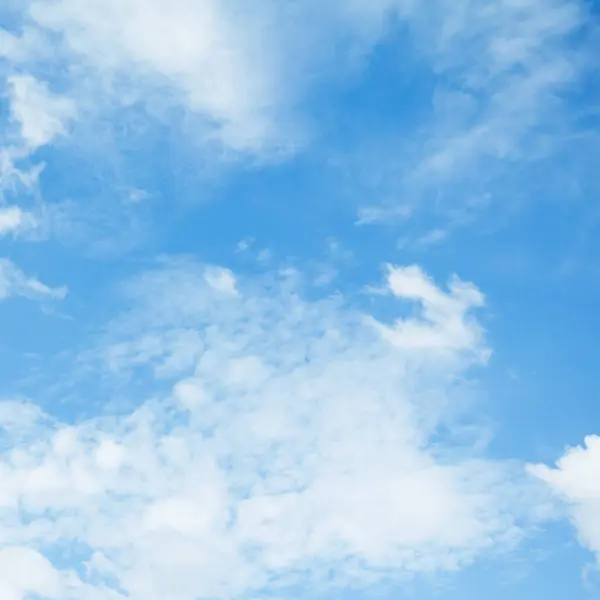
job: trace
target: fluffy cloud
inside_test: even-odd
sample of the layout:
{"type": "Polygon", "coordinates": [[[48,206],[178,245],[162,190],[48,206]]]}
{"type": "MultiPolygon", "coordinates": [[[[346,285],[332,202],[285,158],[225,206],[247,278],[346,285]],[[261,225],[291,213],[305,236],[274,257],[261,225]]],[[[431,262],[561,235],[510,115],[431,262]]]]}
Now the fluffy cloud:
{"type": "Polygon", "coordinates": [[[26,233],[30,233],[36,230],[40,224],[34,214],[24,211],[17,206],[13,205],[0,207],[0,237],[10,235],[15,237],[26,233]]]}
{"type": "MultiPolygon", "coordinates": [[[[511,548],[523,534],[523,507],[511,467],[435,441],[438,428],[447,420],[450,398],[460,392],[456,382],[474,363],[483,345],[481,329],[465,315],[483,301],[475,287],[455,281],[446,293],[416,268],[390,268],[386,285],[400,299],[425,305],[423,316],[409,317],[394,326],[411,329],[411,345],[380,334],[384,326],[345,305],[340,298],[308,302],[300,298],[298,284],[285,275],[260,281],[237,281],[237,294],[227,294],[207,282],[205,269],[186,263],[171,263],[138,278],[123,289],[130,307],[109,326],[101,357],[115,356],[109,350],[118,346],[119,360],[110,363],[112,372],[132,372],[149,383],[149,398],[138,398],[134,410],[71,424],[56,422],[30,405],[0,412],[21,416],[2,420],[0,546],[19,549],[10,557],[11,573],[22,572],[31,561],[43,561],[42,582],[33,591],[59,600],[127,597],[146,600],[168,597],[174,600],[254,595],[264,590],[286,597],[296,585],[321,590],[336,586],[359,587],[416,573],[429,574],[463,568],[482,553],[511,548]],[[172,360],[173,349],[184,345],[193,360],[172,360]],[[152,335],[156,343],[140,342],[152,335]]],[[[18,600],[30,589],[7,575],[0,582],[18,600]]]]}
{"type": "Polygon", "coordinates": [[[229,270],[221,268],[209,268],[205,273],[205,278],[208,285],[218,291],[229,294],[234,295],[237,293],[235,276],[229,270]]]}
{"type": "Polygon", "coordinates": [[[63,36],[68,49],[84,60],[86,64],[106,75],[125,73],[141,83],[146,76],[157,85],[183,93],[183,102],[216,122],[226,143],[237,148],[259,144],[270,135],[271,111],[277,107],[280,92],[272,79],[274,60],[259,37],[265,24],[260,22],[260,17],[237,2],[233,8],[211,0],[170,2],[155,0],[140,2],[136,0],[82,3],[70,0],[55,2],[34,2],[30,8],[31,18],[38,26],[63,36]]]}
{"type": "Polygon", "coordinates": [[[488,355],[487,349],[481,347],[482,333],[476,322],[468,321],[468,312],[471,308],[483,306],[484,298],[480,291],[472,285],[464,283],[457,279],[451,281],[449,293],[442,292],[423,272],[419,267],[415,266],[403,269],[389,268],[388,282],[391,293],[399,298],[420,302],[423,308],[423,319],[401,320],[393,327],[380,327],[384,334],[393,344],[407,350],[446,351],[454,352],[472,349],[483,350],[482,359],[488,355]]]}
{"type": "Polygon", "coordinates": [[[32,594],[50,598],[56,597],[58,589],[58,575],[48,560],[35,551],[24,547],[6,547],[0,550],[0,593],[5,600],[21,600],[28,595],[32,594]]]}
{"type": "Polygon", "coordinates": [[[566,501],[570,508],[572,520],[577,530],[581,543],[595,553],[600,565],[600,437],[593,435],[586,438],[582,447],[569,448],[553,468],[545,465],[530,465],[529,471],[550,486],[552,490],[566,501]]]}
{"type": "MultiPolygon", "coordinates": [[[[523,503],[513,466],[488,460],[453,440],[440,441],[470,367],[483,365],[489,355],[482,329],[471,313],[485,302],[478,288],[454,278],[444,290],[417,267],[388,268],[385,293],[418,307],[412,317],[383,319],[359,313],[339,298],[306,302],[292,276],[246,282],[224,269],[171,263],[126,286],[127,310],[112,323],[101,347],[90,354],[127,390],[135,409],[73,423],[57,422],[31,404],[6,401],[0,405],[0,548],[0,597],[21,600],[33,594],[61,600],[118,598],[183,600],[271,592],[284,596],[291,587],[363,586],[389,578],[459,569],[483,554],[513,546],[524,533],[523,503]]],[[[574,0],[413,1],[291,2],[224,3],[211,0],[36,0],[10,3],[16,26],[0,35],[0,53],[7,76],[11,118],[20,131],[19,145],[0,152],[0,186],[33,183],[38,171],[25,172],[30,154],[64,134],[77,116],[90,125],[139,106],[160,122],[185,114],[187,124],[206,143],[225,151],[260,156],[292,151],[305,141],[302,104],[325,74],[360,65],[395,20],[409,25],[411,46],[441,78],[434,100],[435,118],[402,168],[420,185],[482,172],[474,167],[480,159],[513,159],[540,153],[535,135],[555,119],[559,93],[578,75],[578,63],[571,51],[572,34],[586,21],[582,5],[574,0]]],[[[554,469],[535,467],[531,472],[569,500],[583,543],[599,553],[598,494],[585,478],[594,476],[596,438],[589,438],[587,448],[569,452],[554,469]]],[[[9,260],[0,259],[0,296],[61,299],[67,291],[30,278],[9,260]]],[[[0,234],[21,232],[28,212],[4,205],[0,211],[0,234]]],[[[61,212],[66,203],[44,212],[64,229],[91,238],[61,212]]],[[[377,205],[363,215],[363,223],[391,217],[377,205]]],[[[390,209],[397,219],[411,216],[403,195],[403,206],[390,209]]],[[[111,215],[107,221],[129,237],[124,221],[111,215]]],[[[77,391],[83,404],[96,381],[77,391]]]]}

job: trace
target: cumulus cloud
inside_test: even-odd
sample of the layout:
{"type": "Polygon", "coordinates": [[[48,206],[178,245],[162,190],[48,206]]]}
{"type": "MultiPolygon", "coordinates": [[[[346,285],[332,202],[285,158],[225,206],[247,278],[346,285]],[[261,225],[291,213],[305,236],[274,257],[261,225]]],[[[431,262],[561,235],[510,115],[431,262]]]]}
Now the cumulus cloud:
{"type": "MultiPolygon", "coordinates": [[[[179,361],[165,374],[146,370],[149,398],[138,397],[135,408],[67,425],[23,409],[27,426],[14,425],[4,430],[0,468],[3,483],[0,540],[2,547],[26,548],[32,554],[11,556],[20,570],[43,554],[43,583],[32,591],[60,600],[110,598],[194,600],[201,598],[252,596],[265,591],[287,598],[295,586],[322,591],[339,586],[360,587],[417,573],[424,575],[463,568],[483,553],[505,550],[520,541],[526,521],[512,466],[485,459],[467,448],[457,454],[433,441],[457,381],[476,362],[466,348],[484,347],[477,324],[463,319],[470,306],[481,305],[482,295],[472,286],[455,281],[450,292],[443,291],[418,268],[392,269],[386,285],[401,299],[424,304],[429,318],[406,317],[404,327],[414,326],[412,336],[435,337],[458,318],[472,334],[444,347],[447,360],[441,360],[435,344],[415,344],[424,351],[415,355],[412,345],[390,343],[360,312],[346,305],[341,298],[305,301],[289,276],[237,281],[237,295],[226,294],[207,283],[203,266],[171,262],[130,282],[123,288],[129,307],[109,325],[103,345],[118,344],[120,355],[110,368],[126,371],[170,360],[173,349],[159,340],[184,338],[193,360],[179,361]],[[60,556],[70,556],[68,569],[61,566],[60,556]],[[153,335],[158,343],[141,342],[153,335]]],[[[1,582],[19,600],[30,589],[6,576],[1,582]]]]}
{"type": "Polygon", "coordinates": [[[532,474],[547,484],[553,491],[567,502],[570,508],[571,517],[582,544],[594,552],[600,566],[600,436],[592,435],[585,438],[583,446],[567,449],[564,454],[556,463],[555,467],[549,467],[545,465],[530,465],[529,470],[532,474]]]}
{"type": "Polygon", "coordinates": [[[58,300],[66,298],[67,293],[67,288],[63,286],[59,287],[51,287],[43,283],[37,279],[26,275],[11,261],[5,258],[0,258],[0,300],[5,299],[11,296],[20,296],[31,299],[40,298],[45,298],[58,300]]]}
{"type": "Polygon", "coordinates": [[[56,598],[58,591],[58,574],[47,559],[36,551],[23,547],[5,547],[0,550],[0,593],[5,600],[20,600],[32,594],[49,598],[56,598]]]}

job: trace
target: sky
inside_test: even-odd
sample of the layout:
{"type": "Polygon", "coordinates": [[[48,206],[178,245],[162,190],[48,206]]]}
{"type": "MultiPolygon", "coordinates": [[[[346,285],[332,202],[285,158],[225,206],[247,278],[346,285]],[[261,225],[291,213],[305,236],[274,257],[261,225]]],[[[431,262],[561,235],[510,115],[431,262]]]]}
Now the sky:
{"type": "Polygon", "coordinates": [[[1,600],[480,600],[590,600],[600,597],[600,310],[600,5],[593,0],[253,0],[4,0],[0,6],[0,591],[1,600]]]}

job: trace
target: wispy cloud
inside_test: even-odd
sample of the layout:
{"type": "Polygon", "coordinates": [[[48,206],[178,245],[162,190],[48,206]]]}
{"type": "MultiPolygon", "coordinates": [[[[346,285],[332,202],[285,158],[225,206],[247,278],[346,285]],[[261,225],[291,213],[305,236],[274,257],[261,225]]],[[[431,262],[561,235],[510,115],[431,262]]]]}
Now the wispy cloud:
{"type": "MultiPolygon", "coordinates": [[[[425,211],[453,220],[443,213],[451,207],[464,207],[474,194],[489,194],[488,205],[506,205],[512,200],[506,197],[510,182],[531,202],[538,200],[527,189],[535,175],[529,168],[539,162],[553,160],[568,148],[579,151],[575,138],[582,131],[578,116],[596,101],[593,97],[574,100],[571,95],[590,74],[597,46],[585,32],[598,26],[585,3],[572,0],[484,1],[465,0],[457,2],[414,3],[404,14],[404,21],[410,25],[411,51],[416,48],[428,60],[435,92],[422,98],[423,105],[431,108],[412,126],[386,131],[366,145],[362,139],[358,148],[349,152],[344,146],[342,165],[349,164],[352,180],[362,169],[370,196],[381,197],[381,214],[372,223],[394,222],[394,206],[408,207],[417,218],[425,211]]],[[[581,163],[592,166],[594,152],[581,151],[581,163]]],[[[487,209],[478,214],[479,219],[487,214],[487,209]]]]}
{"type": "Polygon", "coordinates": [[[584,5],[570,0],[531,0],[526,2],[465,2],[454,3],[438,2],[440,19],[424,26],[426,38],[432,45],[430,51],[437,69],[443,72],[448,83],[440,85],[435,106],[438,118],[434,126],[437,131],[428,145],[428,156],[421,161],[418,176],[451,178],[453,174],[463,174],[473,166],[473,162],[488,158],[508,159],[525,158],[527,154],[537,156],[542,149],[535,137],[550,130],[556,131],[555,116],[560,113],[561,93],[569,89],[581,74],[579,58],[571,36],[586,24],[586,10],[584,5]],[[457,101],[463,109],[457,110],[457,101]]]}
{"type": "MultiPolygon", "coordinates": [[[[60,71],[60,85],[69,97],[49,99],[48,83],[29,75],[12,75],[13,85],[29,89],[27,104],[16,102],[14,108],[29,125],[24,135],[37,145],[60,133],[77,108],[88,122],[106,123],[107,116],[138,105],[157,121],[172,120],[177,105],[186,112],[186,128],[219,156],[282,157],[303,147],[312,134],[305,102],[320,85],[333,85],[326,76],[336,72],[335,82],[369,65],[369,53],[399,23],[408,26],[411,50],[436,77],[435,97],[422,100],[433,105],[430,121],[418,124],[406,144],[407,131],[390,131],[397,141],[387,160],[391,187],[403,187],[401,213],[421,188],[433,189],[447,182],[468,179],[476,171],[479,181],[495,173],[488,163],[527,160],[547,154],[553,145],[548,134],[567,131],[572,124],[562,117],[562,97],[586,70],[585,49],[578,46],[573,35],[590,23],[584,3],[576,0],[474,1],[416,3],[405,0],[361,1],[325,7],[317,3],[278,3],[267,0],[248,6],[238,2],[226,6],[212,0],[170,3],[165,0],[89,2],[37,0],[23,5],[18,26],[5,35],[5,57],[10,70],[18,66],[20,72],[60,71]],[[42,96],[46,112],[40,111],[42,96]]],[[[359,217],[361,224],[401,215],[393,206],[380,208],[376,203],[359,217]]]]}
{"type": "Polygon", "coordinates": [[[38,298],[46,298],[58,300],[66,298],[67,293],[67,288],[63,286],[59,287],[51,287],[43,283],[35,278],[26,276],[13,262],[5,258],[0,258],[0,300],[5,299],[11,296],[20,296],[33,299],[38,298]]]}

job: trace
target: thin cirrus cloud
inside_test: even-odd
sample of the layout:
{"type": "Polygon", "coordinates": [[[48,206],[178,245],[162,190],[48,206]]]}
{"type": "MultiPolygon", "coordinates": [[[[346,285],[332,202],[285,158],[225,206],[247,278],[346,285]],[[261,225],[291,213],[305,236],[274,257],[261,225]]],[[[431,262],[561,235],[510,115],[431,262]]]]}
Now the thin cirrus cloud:
{"type": "Polygon", "coordinates": [[[60,300],[65,298],[68,292],[66,286],[55,287],[49,286],[37,279],[26,275],[11,261],[5,258],[0,258],[0,300],[13,296],[19,296],[31,299],[41,299],[45,298],[49,299],[60,300]]]}
{"type": "Polygon", "coordinates": [[[440,135],[432,145],[432,152],[424,158],[419,168],[419,176],[451,176],[453,172],[463,173],[478,158],[523,159],[525,153],[537,154],[542,151],[535,142],[535,133],[545,132],[561,109],[560,94],[571,86],[581,74],[581,49],[573,45],[572,36],[585,25],[587,16],[584,5],[576,2],[534,0],[529,2],[468,2],[457,5],[454,12],[436,33],[442,32],[433,45],[434,59],[439,68],[447,70],[452,85],[440,88],[434,101],[439,120],[436,126],[440,135]]]}
{"type": "Polygon", "coordinates": [[[0,574],[36,568],[35,579],[2,578],[9,598],[22,599],[27,591],[58,600],[129,597],[150,600],[168,597],[174,600],[290,593],[299,586],[316,592],[343,586],[362,588],[383,579],[456,571],[482,555],[513,549],[535,522],[536,490],[531,486],[531,503],[523,501],[524,480],[514,466],[468,453],[462,457],[433,442],[437,427],[447,418],[448,402],[458,377],[465,377],[485,345],[477,322],[465,317],[484,300],[475,288],[457,281],[445,292],[417,268],[390,267],[385,285],[396,301],[420,303],[424,314],[404,319],[403,326],[414,331],[412,347],[380,334],[391,326],[366,318],[339,299],[304,301],[288,278],[237,281],[237,295],[209,282],[215,271],[189,262],[168,264],[142,275],[125,286],[128,307],[109,326],[103,344],[113,372],[139,369],[146,362],[160,368],[145,372],[151,386],[166,379],[159,366],[170,363],[163,397],[140,398],[135,409],[110,417],[97,417],[71,424],[56,422],[25,401],[0,413],[14,415],[2,421],[6,445],[1,457],[2,491],[0,574]],[[140,355],[136,341],[149,336],[186,345],[196,355],[193,361],[172,361],[173,343],[155,344],[152,352],[140,355]],[[460,321],[472,333],[457,345],[452,324],[460,321]],[[60,567],[61,556],[70,556],[69,568],[60,567]]]}

